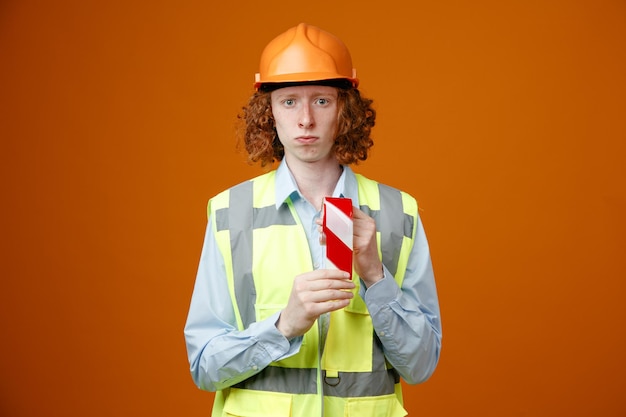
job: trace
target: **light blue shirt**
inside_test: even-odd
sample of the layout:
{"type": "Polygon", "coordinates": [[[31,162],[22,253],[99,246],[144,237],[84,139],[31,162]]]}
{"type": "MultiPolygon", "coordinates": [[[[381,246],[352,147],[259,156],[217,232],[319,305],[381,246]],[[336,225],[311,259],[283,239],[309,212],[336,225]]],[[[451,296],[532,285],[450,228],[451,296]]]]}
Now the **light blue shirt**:
{"type": "MultiPolygon", "coordinates": [[[[234,310],[228,289],[224,262],[210,225],[206,230],[203,248],[184,332],[192,378],[199,388],[209,391],[220,390],[240,382],[261,371],[272,362],[292,356],[298,352],[302,342],[302,336],[288,341],[276,328],[279,312],[240,331],[237,327],[234,310]]],[[[408,384],[423,382],[433,373],[439,358],[442,334],[438,299],[428,245],[421,221],[418,216],[417,232],[401,289],[384,266],[385,278],[366,289],[364,284],[360,284],[360,293],[370,313],[375,331],[382,343],[386,358],[408,384]]],[[[321,215],[301,194],[286,164],[283,159],[276,172],[276,207],[291,198],[308,238],[313,264],[316,269],[324,267],[324,247],[319,244],[319,232],[315,219],[321,215]]],[[[332,196],[351,198],[354,206],[359,207],[357,181],[353,171],[345,165],[332,196]]]]}

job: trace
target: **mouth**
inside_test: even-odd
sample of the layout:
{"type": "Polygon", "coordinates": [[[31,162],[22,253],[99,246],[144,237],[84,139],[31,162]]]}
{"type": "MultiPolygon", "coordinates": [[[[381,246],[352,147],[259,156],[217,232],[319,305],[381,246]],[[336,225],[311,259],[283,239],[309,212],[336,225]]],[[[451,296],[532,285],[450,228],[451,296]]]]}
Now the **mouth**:
{"type": "Polygon", "coordinates": [[[314,142],[318,140],[318,137],[314,136],[300,136],[296,138],[296,141],[303,144],[309,144],[314,142]]]}

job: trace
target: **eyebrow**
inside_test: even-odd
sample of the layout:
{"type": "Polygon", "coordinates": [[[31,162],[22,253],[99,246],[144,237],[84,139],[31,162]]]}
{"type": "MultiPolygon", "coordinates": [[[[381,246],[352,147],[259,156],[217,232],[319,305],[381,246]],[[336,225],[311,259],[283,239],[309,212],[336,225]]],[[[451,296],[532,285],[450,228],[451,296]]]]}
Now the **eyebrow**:
{"type": "MultiPolygon", "coordinates": [[[[312,91],[308,94],[305,95],[308,96],[316,97],[320,96],[330,96],[336,98],[339,94],[335,91],[310,90],[312,91]]],[[[276,98],[295,97],[302,97],[303,95],[299,93],[291,92],[275,92],[276,96],[276,98]]]]}

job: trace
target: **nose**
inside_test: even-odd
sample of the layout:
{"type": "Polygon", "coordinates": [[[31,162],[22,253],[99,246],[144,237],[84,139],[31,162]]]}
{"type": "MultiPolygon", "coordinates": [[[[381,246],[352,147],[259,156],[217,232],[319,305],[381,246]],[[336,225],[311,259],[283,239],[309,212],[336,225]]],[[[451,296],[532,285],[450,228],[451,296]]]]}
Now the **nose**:
{"type": "Polygon", "coordinates": [[[301,128],[308,129],[314,126],[314,119],[312,111],[310,105],[307,103],[302,106],[299,116],[298,126],[301,128]]]}

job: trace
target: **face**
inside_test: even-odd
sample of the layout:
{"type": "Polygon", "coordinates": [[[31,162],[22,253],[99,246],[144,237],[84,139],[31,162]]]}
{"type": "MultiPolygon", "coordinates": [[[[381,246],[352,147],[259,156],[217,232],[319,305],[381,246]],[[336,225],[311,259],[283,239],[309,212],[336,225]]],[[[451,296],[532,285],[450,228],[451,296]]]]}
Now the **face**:
{"type": "Polygon", "coordinates": [[[335,158],[331,151],[336,136],[338,120],[337,107],[337,88],[326,86],[306,85],[281,88],[271,92],[271,105],[279,139],[283,145],[287,162],[291,164],[295,163],[334,162],[335,158]]]}

